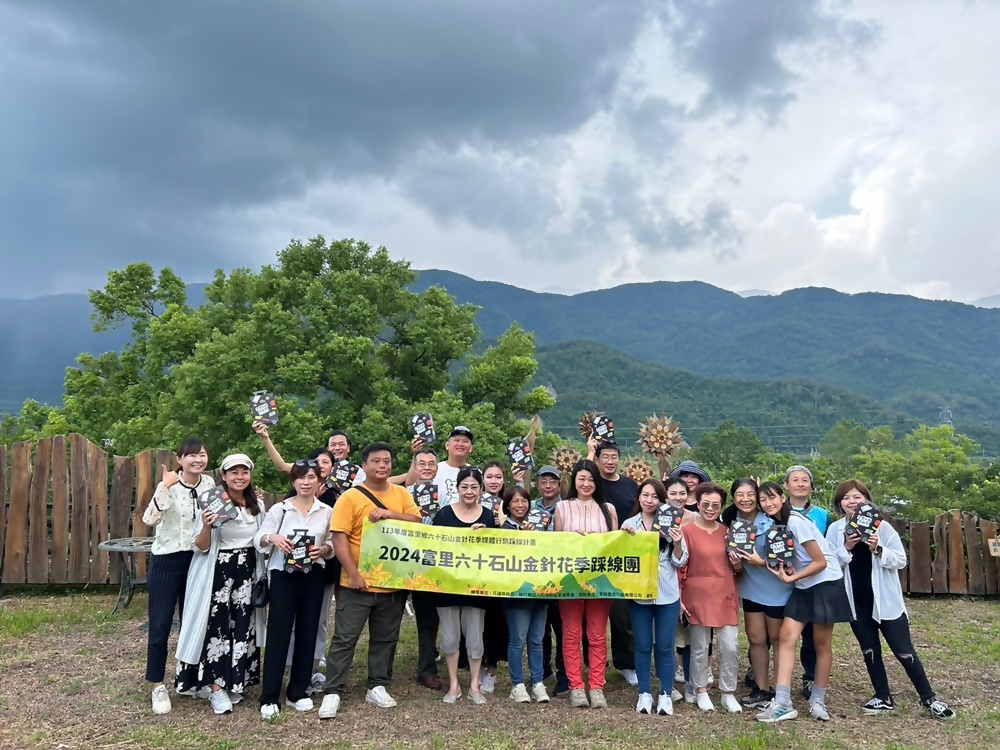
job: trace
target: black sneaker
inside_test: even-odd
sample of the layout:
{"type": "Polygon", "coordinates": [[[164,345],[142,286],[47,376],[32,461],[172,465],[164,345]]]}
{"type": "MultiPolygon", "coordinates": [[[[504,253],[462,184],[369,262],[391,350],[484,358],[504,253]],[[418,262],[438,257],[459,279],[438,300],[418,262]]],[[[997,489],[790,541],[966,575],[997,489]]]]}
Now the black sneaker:
{"type": "Polygon", "coordinates": [[[935,699],[930,701],[922,702],[923,706],[928,709],[933,717],[941,721],[948,721],[954,719],[955,715],[954,710],[949,707],[946,702],[935,699]]]}
{"type": "Polygon", "coordinates": [[[740,701],[741,705],[747,708],[764,709],[771,699],[771,697],[768,692],[762,691],[759,688],[754,690],[740,701]]]}
{"type": "Polygon", "coordinates": [[[810,699],[812,694],[813,680],[803,677],[802,682],[801,693],[804,698],[810,699]]]}
{"type": "Polygon", "coordinates": [[[876,696],[863,705],[863,710],[864,714],[871,716],[881,715],[891,713],[895,707],[891,697],[886,702],[876,696]]]}

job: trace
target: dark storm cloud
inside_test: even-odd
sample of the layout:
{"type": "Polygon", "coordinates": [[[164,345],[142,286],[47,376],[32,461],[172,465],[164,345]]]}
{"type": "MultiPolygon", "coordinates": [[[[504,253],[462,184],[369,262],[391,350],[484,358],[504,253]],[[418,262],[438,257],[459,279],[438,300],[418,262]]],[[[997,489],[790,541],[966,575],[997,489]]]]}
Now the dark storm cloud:
{"type": "Polygon", "coordinates": [[[680,214],[666,195],[648,196],[639,171],[615,166],[595,185],[580,186],[577,207],[567,216],[554,182],[561,166],[573,159],[558,141],[600,114],[612,113],[613,125],[646,159],[666,163],[687,122],[720,110],[755,110],[772,119],[794,96],[794,75],[782,61],[781,50],[798,43],[834,40],[848,50],[864,44],[871,30],[844,20],[826,4],[796,0],[625,2],[621,0],[297,0],[293,2],[179,0],[171,3],[0,0],[0,251],[10,294],[22,296],[100,281],[108,269],[139,260],[171,265],[187,279],[206,278],[217,265],[250,264],[217,217],[299,196],[316,181],[379,178],[436,217],[499,232],[550,258],[580,255],[581,237],[612,244],[622,224],[641,246],[661,250],[709,245],[723,253],[739,239],[729,207],[712,195],[680,214]],[[689,112],[665,97],[618,88],[638,35],[651,27],[658,8],[681,64],[705,81],[707,91],[699,109],[689,112]]]}
{"type": "Polygon", "coordinates": [[[709,87],[701,105],[707,111],[726,108],[758,110],[772,123],[796,97],[793,87],[795,75],[781,56],[795,45],[816,43],[845,58],[868,46],[878,35],[878,28],[870,22],[845,17],[842,12],[848,3],[816,0],[671,0],[666,7],[664,16],[679,57],[690,70],[704,78],[709,87]]]}
{"type": "Polygon", "coordinates": [[[5,166],[0,182],[0,241],[12,275],[37,278],[41,268],[56,265],[62,273],[82,272],[91,264],[117,265],[134,259],[173,256],[181,267],[212,253],[198,225],[212,209],[247,205],[295,195],[314,179],[376,175],[391,179],[402,162],[428,145],[447,151],[475,139],[505,146],[573,130],[604,104],[644,16],[644,5],[613,0],[379,2],[313,2],[109,3],[47,2],[2,4],[0,72],[5,118],[0,127],[0,158],[5,166]],[[30,241],[36,250],[32,255],[8,252],[30,241]]]}

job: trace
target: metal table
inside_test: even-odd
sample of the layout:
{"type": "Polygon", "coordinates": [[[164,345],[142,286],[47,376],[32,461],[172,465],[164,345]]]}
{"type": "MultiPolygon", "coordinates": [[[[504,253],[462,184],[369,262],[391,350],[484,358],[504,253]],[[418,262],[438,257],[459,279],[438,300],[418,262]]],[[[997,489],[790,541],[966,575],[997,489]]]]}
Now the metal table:
{"type": "Polygon", "coordinates": [[[136,587],[146,585],[146,579],[137,577],[137,555],[142,554],[150,555],[154,537],[134,537],[130,538],[109,539],[99,544],[99,549],[118,555],[121,561],[121,580],[118,600],[112,614],[116,614],[129,606],[132,600],[136,587]]]}

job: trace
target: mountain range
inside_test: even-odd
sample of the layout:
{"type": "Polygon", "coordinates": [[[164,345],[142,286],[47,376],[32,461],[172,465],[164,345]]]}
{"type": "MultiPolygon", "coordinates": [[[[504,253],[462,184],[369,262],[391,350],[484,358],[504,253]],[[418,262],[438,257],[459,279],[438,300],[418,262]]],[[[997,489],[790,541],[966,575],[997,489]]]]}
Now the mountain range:
{"type": "MultiPolygon", "coordinates": [[[[823,288],[799,289],[776,295],[743,296],[700,282],[651,282],[571,295],[540,293],[439,270],[421,271],[414,291],[441,284],[455,299],[481,307],[477,320],[485,339],[497,338],[513,321],[534,332],[539,349],[539,380],[556,390],[561,402],[546,417],[547,424],[573,424],[583,410],[600,405],[624,424],[664,410],[687,422],[693,431],[710,428],[721,419],[733,418],[780,444],[785,438],[807,444],[814,438],[794,433],[807,423],[809,432],[843,418],[902,427],[920,422],[938,424],[949,410],[955,426],[996,450],[1000,442],[1000,309],[874,293],[850,295],[823,288]]],[[[27,300],[0,299],[0,344],[7,366],[0,371],[0,412],[18,410],[25,397],[56,404],[61,396],[65,371],[81,351],[96,353],[121,348],[129,336],[126,329],[96,334],[91,327],[89,298],[83,294],[51,296],[27,300]]],[[[189,286],[189,301],[198,305],[204,297],[204,285],[189,286]]]]}

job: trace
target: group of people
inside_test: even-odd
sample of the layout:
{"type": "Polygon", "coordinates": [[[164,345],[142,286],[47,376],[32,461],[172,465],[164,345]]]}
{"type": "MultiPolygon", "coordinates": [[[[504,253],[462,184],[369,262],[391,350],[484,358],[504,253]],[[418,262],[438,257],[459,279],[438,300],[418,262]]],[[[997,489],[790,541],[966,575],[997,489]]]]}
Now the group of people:
{"type": "Polygon", "coordinates": [[[260,714],[267,721],[279,716],[286,666],[285,705],[301,713],[316,709],[313,696],[322,696],[317,716],[328,720],[338,714],[360,635],[368,628],[367,702],[384,709],[397,705],[388,691],[407,598],[411,596],[418,638],[417,681],[453,704],[464,697],[459,672],[466,665],[472,677],[465,696],[476,705],[496,690],[496,664],[507,661],[513,702],[550,702],[546,680],[555,675],[554,693],[574,707],[603,708],[610,639],[610,663],[638,692],[637,713],[671,715],[678,700],[713,712],[711,656],[718,649],[720,705],[730,713],[756,708],[759,722],[779,722],[797,718],[791,695],[797,648],[803,671],[801,687],[811,718],[827,722],[826,697],[833,665],[832,636],[835,623],[851,623],[875,692],[861,710],[873,716],[896,709],[882,658],[880,634],[905,669],[923,705],[936,719],[950,719],[955,712],[934,694],[912,642],[898,571],[906,565],[905,549],[891,524],[882,524],[866,542],[847,532],[846,523],[872,496],[863,482],[848,479],[835,489],[833,504],[841,518],[812,503],[813,477],[806,466],[789,467],[783,484],[740,477],[726,490],[689,460],[661,478],[637,483],[619,472],[621,454],[615,442],[590,440],[588,455],[565,477],[553,466],[541,466],[534,478],[516,466],[509,485],[504,464],[468,465],[475,445],[472,431],[462,425],[451,430],[442,456],[416,438],[408,471],[393,475],[394,455],[388,443],[373,443],[362,449],[360,471],[349,489],[328,480],[337,462],[350,458],[354,445],[340,430],[303,460],[285,462],[263,425],[255,425],[272,462],[291,479],[288,495],[266,511],[253,484],[254,462],[245,453],[226,455],[220,464],[222,484],[237,512],[223,524],[211,510],[201,510],[197,498],[214,487],[206,446],[194,439],[177,449],[177,472],[166,467],[143,519],[156,530],[149,570],[149,632],[146,679],[153,684],[152,709],[159,715],[172,710],[165,681],[169,633],[176,609],[182,612],[174,683],[176,694],[207,698],[216,714],[229,713],[252,686],[260,684],[260,714]],[[656,600],[505,598],[384,589],[370,585],[358,569],[363,523],[387,520],[467,529],[496,528],[523,534],[531,512],[541,510],[551,532],[659,534],[659,562],[656,600]],[[768,565],[766,534],[777,524],[794,540],[792,565],[768,565]],[[437,484],[440,507],[431,520],[422,515],[411,490],[419,483],[437,484]],[[749,647],[748,694],[737,700],[740,610],[749,647]],[[752,552],[730,549],[727,527],[739,518],[757,532],[752,552]],[[660,510],[668,505],[682,510],[681,524],[657,532],[660,510]],[[306,560],[290,566],[296,539],[307,539],[306,560]],[[487,509],[480,500],[490,494],[502,499],[501,509],[487,509]],[[448,682],[438,677],[438,655],[443,656],[448,682]],[[333,634],[328,636],[329,613],[335,602],[333,634]]]}

